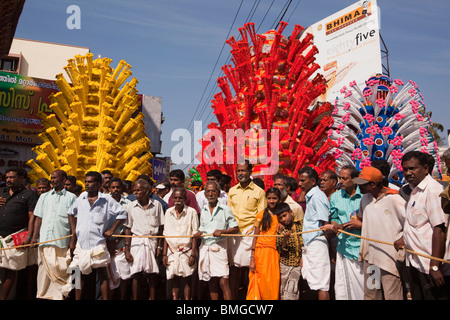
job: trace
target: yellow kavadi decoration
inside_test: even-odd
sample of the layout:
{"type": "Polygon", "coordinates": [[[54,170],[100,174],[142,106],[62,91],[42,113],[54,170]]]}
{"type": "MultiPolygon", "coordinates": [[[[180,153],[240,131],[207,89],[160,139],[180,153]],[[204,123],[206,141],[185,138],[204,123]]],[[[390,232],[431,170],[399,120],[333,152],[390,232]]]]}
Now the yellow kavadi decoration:
{"type": "Polygon", "coordinates": [[[96,171],[100,172],[106,169],[111,170],[114,176],[133,181],[141,174],[152,174],[152,169],[149,160],[153,157],[150,151],[150,142],[144,130],[143,113],[138,111],[141,101],[135,87],[138,81],[133,77],[130,82],[124,82],[133,74],[130,70],[131,66],[122,59],[114,70],[110,65],[112,60],[108,58],[100,58],[93,60],[92,52],[82,56],[78,55],[68,61],[68,65],[63,68],[69,77],[71,84],[64,78],[62,72],[56,76],[56,84],[60,91],[50,96],[52,114],[40,113],[43,120],[43,130],[39,137],[43,143],[31,149],[37,154],[36,161],[32,159],[26,163],[31,169],[29,176],[33,182],[42,177],[48,178],[54,170],[59,169],[64,170],[69,175],[75,176],[80,184],[84,185],[84,176],[87,171],[96,171]]]}

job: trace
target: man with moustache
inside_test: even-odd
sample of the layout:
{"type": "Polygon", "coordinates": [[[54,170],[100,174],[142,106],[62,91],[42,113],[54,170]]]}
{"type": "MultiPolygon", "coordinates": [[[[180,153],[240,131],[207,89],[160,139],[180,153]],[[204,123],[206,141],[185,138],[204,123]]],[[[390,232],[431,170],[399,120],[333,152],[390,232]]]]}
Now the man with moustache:
{"type": "MultiPolygon", "coordinates": [[[[403,236],[395,242],[395,247],[398,251],[404,246],[411,250],[442,259],[446,249],[446,234],[448,226],[448,217],[442,209],[440,195],[444,189],[443,185],[431,177],[427,154],[417,151],[412,151],[405,154],[402,159],[403,174],[411,189],[410,195],[406,205],[406,217],[404,225],[403,236]]],[[[412,300],[448,300],[450,296],[450,268],[448,264],[441,264],[438,260],[430,259],[406,252],[408,279],[412,300]]]]}
{"type": "MultiPolygon", "coordinates": [[[[174,188],[177,187],[184,187],[185,179],[185,175],[183,171],[179,169],[174,169],[169,174],[169,181],[171,186],[171,190],[165,195],[163,199],[168,205],[168,207],[174,206],[174,202],[171,196],[174,188]]],[[[201,213],[197,203],[196,196],[191,190],[187,190],[186,197],[186,205],[187,205],[195,209],[198,214],[201,213]]]]}
{"type": "Polygon", "coordinates": [[[336,189],[338,182],[338,177],[336,173],[332,170],[326,170],[320,175],[319,182],[319,188],[326,194],[328,199],[330,199],[330,196],[338,189],[336,189]]]}
{"type": "Polygon", "coordinates": [[[171,282],[172,292],[172,297],[176,302],[180,297],[180,290],[182,290],[184,299],[191,300],[191,278],[195,270],[197,255],[197,238],[190,238],[197,232],[199,224],[198,219],[198,215],[194,209],[185,205],[186,195],[186,189],[177,186],[173,191],[172,196],[174,200],[174,206],[168,209],[165,214],[165,225],[163,235],[166,236],[164,243],[163,254],[163,263],[166,268],[166,278],[171,282]]]}
{"type": "Polygon", "coordinates": [[[109,238],[121,223],[127,218],[127,214],[120,204],[109,195],[99,192],[102,184],[102,176],[99,172],[93,171],[88,171],[85,176],[85,190],[75,201],[68,212],[71,229],[73,235],[70,242],[69,247],[73,252],[73,259],[70,267],[74,269],[78,267],[81,272],[81,288],[75,290],[75,298],[78,300],[86,298],[86,294],[91,300],[95,295],[95,285],[96,277],[98,277],[103,300],[109,300],[110,296],[109,282],[107,272],[107,267],[111,259],[107,246],[107,242],[109,238]]]}
{"type": "MultiPolygon", "coordinates": [[[[322,231],[315,231],[302,234],[303,244],[304,244],[302,256],[303,261],[302,274],[303,278],[307,281],[311,290],[318,291],[318,300],[329,300],[330,268],[330,260],[329,255],[328,242],[322,231]]],[[[306,166],[299,170],[298,181],[300,187],[305,194],[306,202],[306,209],[303,224],[303,232],[308,231],[316,230],[328,223],[329,215],[329,204],[328,199],[324,192],[320,190],[318,185],[319,181],[319,176],[314,168],[306,166]]]]}
{"type": "Polygon", "coordinates": [[[253,238],[245,235],[252,235],[254,231],[254,223],[257,213],[265,209],[267,203],[264,190],[254,184],[250,177],[252,170],[252,165],[248,160],[243,164],[238,164],[236,168],[237,174],[238,184],[230,188],[228,196],[228,204],[234,215],[238,223],[240,234],[245,236],[231,237],[229,240],[231,259],[230,263],[231,267],[230,277],[232,296],[234,300],[238,299],[240,284],[242,282],[243,293],[247,294],[249,268],[253,238]]]}
{"type": "MultiPolygon", "coordinates": [[[[113,294],[116,295],[118,290],[122,300],[124,300],[127,295],[128,281],[131,276],[130,269],[130,263],[126,260],[125,253],[125,237],[114,237],[112,241],[108,242],[109,246],[109,250],[112,257],[110,267],[110,281],[112,281],[113,294]]],[[[127,207],[132,201],[125,197],[123,193],[125,185],[121,179],[117,177],[112,177],[109,181],[109,189],[111,197],[115,200],[126,210],[127,207]]],[[[124,235],[126,228],[123,222],[116,229],[113,234],[116,235],[124,235]]]]}
{"type": "Polygon", "coordinates": [[[162,251],[163,239],[154,238],[151,236],[161,236],[163,232],[164,220],[164,214],[161,203],[156,200],[149,198],[150,185],[144,178],[136,181],[134,188],[135,200],[127,206],[128,218],[126,224],[126,235],[136,237],[127,237],[125,244],[125,252],[127,261],[131,262],[132,286],[132,296],[133,300],[137,300],[141,298],[141,288],[144,282],[148,290],[148,300],[155,300],[155,293],[156,277],[159,272],[159,269],[156,257],[161,255],[162,251]]]}
{"type": "Polygon", "coordinates": [[[335,294],[336,300],[363,300],[364,296],[364,285],[363,264],[358,260],[361,240],[357,237],[341,233],[337,230],[343,230],[359,236],[361,235],[361,220],[357,216],[362,195],[357,184],[351,180],[359,176],[359,172],[353,165],[346,165],[341,168],[339,172],[339,180],[341,188],[330,196],[330,214],[331,224],[327,224],[321,228],[337,236],[338,241],[336,251],[335,282],[335,294]]]}
{"type": "MultiPolygon", "coordinates": [[[[214,169],[207,172],[207,181],[214,181],[218,183],[220,183],[222,178],[222,172],[219,170],[214,169]]],[[[197,203],[200,210],[202,210],[205,205],[208,205],[208,201],[205,194],[205,190],[203,189],[196,194],[197,203]]],[[[228,197],[227,193],[225,191],[221,190],[220,191],[220,195],[218,199],[223,204],[227,205],[228,197]]]]}
{"type": "Polygon", "coordinates": [[[204,206],[201,210],[199,231],[193,236],[201,242],[199,254],[198,268],[199,280],[208,282],[211,300],[219,300],[219,285],[223,293],[224,300],[231,300],[231,291],[229,283],[229,271],[227,247],[228,240],[221,235],[228,234],[235,234],[239,229],[236,220],[230,208],[218,200],[221,189],[219,183],[215,181],[207,181],[205,185],[205,196],[208,201],[208,205],[204,206]],[[206,236],[202,238],[202,234],[212,234],[212,236],[206,236]]]}
{"type": "MultiPolygon", "coordinates": [[[[21,168],[8,168],[5,174],[6,186],[0,192],[0,235],[1,247],[4,248],[30,244],[33,234],[34,217],[33,212],[39,196],[33,191],[24,187],[23,183],[27,175],[26,171],[21,168]]],[[[4,277],[0,299],[5,300],[7,299],[17,278],[18,271],[26,268],[28,260],[28,248],[19,248],[1,251],[0,268],[4,269],[4,277]]]]}
{"type": "Polygon", "coordinates": [[[37,203],[34,211],[35,221],[33,237],[31,243],[33,245],[39,242],[44,242],[38,246],[38,258],[37,291],[36,297],[42,299],[57,300],[61,300],[67,297],[72,288],[70,281],[70,275],[67,270],[71,260],[69,248],[70,238],[63,238],[70,235],[70,226],[67,214],[68,210],[76,200],[76,195],[64,189],[64,185],[67,177],[66,171],[56,170],[51,175],[51,184],[54,188],[48,192],[41,195],[37,203]],[[56,241],[47,242],[55,239],[61,239],[56,241]]]}
{"type": "Polygon", "coordinates": [[[364,300],[400,300],[404,299],[402,282],[400,276],[399,265],[404,261],[404,256],[396,251],[393,247],[381,243],[365,240],[368,239],[374,239],[392,243],[402,235],[405,218],[405,201],[398,193],[398,191],[384,186],[383,175],[380,170],[374,167],[365,167],[361,170],[359,177],[352,179],[358,185],[363,196],[361,199],[358,215],[362,222],[362,226],[361,235],[362,237],[359,256],[359,261],[363,261],[364,279],[364,300]],[[379,276],[374,283],[372,273],[379,276]]]}
{"type": "Polygon", "coordinates": [[[274,187],[280,190],[281,194],[281,202],[287,203],[291,209],[293,213],[294,218],[298,220],[303,221],[304,216],[304,212],[302,207],[289,195],[288,190],[288,178],[284,175],[280,173],[276,173],[278,174],[275,174],[273,179],[274,183],[274,187]]]}
{"type": "Polygon", "coordinates": [[[77,181],[76,177],[72,175],[68,175],[65,181],[65,182],[64,186],[67,191],[72,192],[72,193],[77,195],[77,185],[76,181],[77,181]]]}

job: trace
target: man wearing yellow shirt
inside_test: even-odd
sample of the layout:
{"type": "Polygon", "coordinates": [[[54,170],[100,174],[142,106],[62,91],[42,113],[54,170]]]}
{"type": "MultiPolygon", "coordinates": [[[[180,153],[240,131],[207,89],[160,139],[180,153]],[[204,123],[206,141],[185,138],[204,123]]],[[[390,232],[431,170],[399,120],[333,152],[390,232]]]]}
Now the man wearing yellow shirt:
{"type": "MultiPolygon", "coordinates": [[[[246,161],[246,163],[236,165],[238,184],[230,188],[228,196],[228,204],[232,211],[238,223],[240,233],[243,235],[251,235],[254,231],[254,221],[257,213],[265,209],[267,203],[264,190],[254,184],[250,177],[252,170],[252,165],[246,161]]],[[[243,286],[244,298],[247,291],[248,281],[248,275],[253,237],[246,236],[229,237],[230,261],[232,262],[230,272],[230,283],[233,299],[238,299],[240,283],[243,280],[243,286]]]]}

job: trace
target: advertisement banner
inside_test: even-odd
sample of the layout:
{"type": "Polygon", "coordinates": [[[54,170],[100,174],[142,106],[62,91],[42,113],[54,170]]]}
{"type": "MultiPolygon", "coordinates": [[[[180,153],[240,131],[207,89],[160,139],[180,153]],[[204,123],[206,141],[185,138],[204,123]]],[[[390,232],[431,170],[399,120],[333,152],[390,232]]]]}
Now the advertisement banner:
{"type": "Polygon", "coordinates": [[[41,142],[38,136],[42,129],[42,120],[38,115],[39,112],[51,113],[49,96],[59,91],[54,81],[28,77],[0,71],[0,143],[8,143],[30,145],[40,144],[41,142]]]}
{"type": "Polygon", "coordinates": [[[340,95],[340,90],[353,81],[364,87],[364,81],[378,73],[382,73],[382,60],[380,48],[380,37],[379,12],[376,1],[360,1],[312,25],[305,30],[301,36],[301,40],[310,32],[314,37],[314,44],[320,52],[316,55],[316,62],[321,67],[317,72],[323,75],[327,81],[327,92],[321,96],[318,100],[323,102],[327,101],[333,103],[336,97],[340,95]]]}
{"type": "Polygon", "coordinates": [[[152,166],[153,174],[152,178],[156,181],[163,181],[169,178],[168,177],[167,163],[165,159],[155,158],[155,157],[149,160],[152,166]]]}

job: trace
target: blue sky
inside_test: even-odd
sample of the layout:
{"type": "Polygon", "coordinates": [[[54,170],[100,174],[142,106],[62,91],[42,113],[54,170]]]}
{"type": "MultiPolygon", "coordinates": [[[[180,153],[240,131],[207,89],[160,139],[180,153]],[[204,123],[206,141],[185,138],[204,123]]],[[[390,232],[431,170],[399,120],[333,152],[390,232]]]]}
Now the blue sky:
{"type": "MultiPolygon", "coordinates": [[[[212,95],[219,91],[215,80],[222,74],[220,68],[229,61],[229,46],[223,44],[230,35],[238,36],[238,29],[248,22],[254,22],[258,33],[264,33],[275,26],[289,1],[283,0],[133,0],[126,1],[108,0],[75,1],[57,0],[34,1],[28,0],[25,4],[15,36],[21,38],[88,47],[93,54],[111,58],[115,67],[121,58],[132,65],[133,75],[140,81],[137,87],[140,93],[161,97],[165,121],[162,127],[162,156],[169,156],[177,141],[171,142],[172,132],[178,128],[193,130],[193,120],[202,122],[205,130],[208,123],[215,120],[210,103],[212,95]],[[70,15],[65,11],[69,5],[77,5],[81,10],[81,29],[67,29],[66,22],[70,15]]],[[[450,27],[450,3],[446,1],[399,1],[377,0],[381,11],[381,34],[389,51],[390,77],[415,81],[421,90],[428,110],[433,112],[432,120],[445,126],[444,136],[450,128],[450,114],[447,97],[450,74],[450,38],[448,34],[450,27]]],[[[283,34],[289,35],[296,23],[306,27],[356,2],[356,0],[292,0],[283,20],[290,24],[283,34]]]]}

